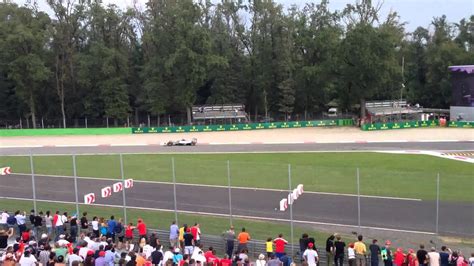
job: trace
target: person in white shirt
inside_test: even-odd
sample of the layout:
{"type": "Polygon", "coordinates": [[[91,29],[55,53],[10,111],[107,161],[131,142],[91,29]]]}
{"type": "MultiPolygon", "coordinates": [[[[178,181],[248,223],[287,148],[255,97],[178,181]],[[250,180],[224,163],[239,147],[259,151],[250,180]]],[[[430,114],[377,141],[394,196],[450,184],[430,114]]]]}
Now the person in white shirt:
{"type": "Polygon", "coordinates": [[[86,258],[87,256],[88,251],[92,251],[92,249],[88,247],[87,241],[86,243],[83,243],[80,248],[78,254],[80,256],[83,258],[86,258]]]}
{"type": "Polygon", "coordinates": [[[474,252],[470,254],[472,255],[471,256],[468,261],[470,266],[474,266],[474,252]]]}
{"type": "Polygon", "coordinates": [[[316,266],[318,261],[318,253],[313,249],[314,245],[312,242],[308,243],[308,248],[304,251],[303,256],[305,260],[308,264],[310,266],[316,266]]]}
{"type": "MultiPolygon", "coordinates": [[[[68,255],[68,265],[71,266],[74,261],[83,262],[83,259],[79,254],[80,249],[76,247],[76,248],[73,249],[73,254],[68,255]]],[[[87,253],[86,254],[87,256],[87,253]]]]}
{"type": "Polygon", "coordinates": [[[47,228],[47,233],[50,238],[52,237],[52,225],[53,217],[50,212],[51,211],[46,211],[46,213],[44,217],[43,217],[45,222],[46,230],[47,228]]]}
{"type": "Polygon", "coordinates": [[[174,248],[172,247],[170,247],[169,250],[166,251],[163,256],[163,265],[167,263],[166,262],[170,259],[173,259],[174,255],[174,248]]]}
{"type": "Polygon", "coordinates": [[[439,266],[440,264],[440,256],[438,252],[436,252],[436,248],[432,247],[430,252],[428,253],[429,261],[429,265],[432,266],[439,266]]]}
{"type": "Polygon", "coordinates": [[[9,216],[10,218],[10,216],[6,210],[4,210],[1,215],[0,224],[0,229],[8,229],[8,227],[7,220],[9,216]]]}
{"type": "Polygon", "coordinates": [[[264,254],[260,254],[257,260],[256,261],[256,266],[266,266],[266,265],[265,255],[264,254]]]}
{"type": "Polygon", "coordinates": [[[91,223],[93,232],[95,235],[95,237],[99,237],[100,236],[99,229],[99,222],[97,217],[95,216],[94,216],[92,221],[91,223]]]}
{"type": "Polygon", "coordinates": [[[196,246],[195,246],[193,250],[193,252],[191,256],[191,259],[195,259],[193,260],[197,261],[196,258],[199,254],[201,251],[201,255],[203,253],[202,250],[202,245],[200,244],[196,246]]]}
{"type": "Polygon", "coordinates": [[[38,265],[36,258],[32,255],[31,254],[29,250],[26,250],[22,256],[21,257],[19,261],[20,266],[34,266],[38,265]]]}
{"type": "Polygon", "coordinates": [[[21,237],[21,235],[25,230],[26,232],[26,224],[25,226],[26,218],[26,213],[24,210],[23,215],[19,212],[21,211],[16,211],[15,214],[15,219],[16,219],[19,230],[19,234],[21,237]]]}

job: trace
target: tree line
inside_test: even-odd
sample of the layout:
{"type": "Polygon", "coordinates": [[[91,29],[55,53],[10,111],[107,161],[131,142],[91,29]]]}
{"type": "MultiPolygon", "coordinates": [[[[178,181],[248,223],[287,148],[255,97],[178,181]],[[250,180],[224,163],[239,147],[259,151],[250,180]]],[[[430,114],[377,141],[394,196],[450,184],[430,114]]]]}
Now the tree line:
{"type": "Polygon", "coordinates": [[[381,5],[368,0],[359,0],[341,10],[330,11],[327,0],[318,3],[310,2],[301,7],[293,6],[287,9],[271,0],[222,0],[217,2],[185,0],[149,0],[144,8],[121,9],[115,5],[104,6],[100,0],[46,0],[53,13],[50,17],[33,4],[21,6],[6,0],[0,4],[0,119],[26,118],[37,122],[38,116],[62,119],[64,128],[67,120],[86,117],[93,118],[108,117],[118,121],[129,116],[137,118],[141,115],[184,114],[190,119],[190,106],[208,104],[243,103],[251,117],[299,114],[304,117],[327,110],[329,105],[348,111],[355,111],[368,100],[404,99],[425,106],[440,108],[449,108],[451,90],[447,67],[451,65],[472,64],[474,60],[474,15],[453,24],[445,16],[434,17],[429,28],[420,27],[409,33],[395,11],[384,17],[379,16],[381,5]]]}

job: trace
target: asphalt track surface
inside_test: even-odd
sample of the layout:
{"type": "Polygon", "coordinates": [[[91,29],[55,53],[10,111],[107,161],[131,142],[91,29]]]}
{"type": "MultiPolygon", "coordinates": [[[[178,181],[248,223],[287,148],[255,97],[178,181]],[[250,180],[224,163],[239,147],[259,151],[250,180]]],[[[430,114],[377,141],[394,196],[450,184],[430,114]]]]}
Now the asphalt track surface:
{"type": "Polygon", "coordinates": [[[464,142],[460,141],[458,142],[391,142],[369,143],[345,143],[289,144],[250,144],[208,145],[186,146],[170,147],[157,145],[145,146],[122,146],[70,147],[43,147],[21,148],[0,148],[0,155],[12,155],[39,154],[82,154],[87,153],[91,154],[110,153],[178,153],[183,152],[187,153],[198,152],[207,152],[211,153],[228,152],[283,152],[287,151],[291,152],[330,151],[384,151],[407,150],[455,151],[474,150],[474,142],[466,141],[464,142]]]}
{"type": "MultiPolygon", "coordinates": [[[[0,155],[44,154],[125,153],[134,153],[225,152],[270,152],[301,151],[339,151],[424,150],[447,151],[474,150],[474,142],[427,142],[405,143],[359,143],[337,144],[284,144],[226,145],[200,145],[193,147],[131,146],[68,147],[6,148],[0,149],[0,155]]],[[[361,225],[371,227],[428,232],[435,232],[436,202],[429,200],[420,201],[397,199],[369,198],[361,198],[361,225]]],[[[357,225],[357,197],[304,193],[295,204],[293,210],[294,220],[349,225],[357,225]]],[[[279,201],[286,196],[286,192],[233,188],[232,193],[232,211],[234,215],[270,218],[289,219],[289,213],[276,211],[279,201]]],[[[221,214],[229,214],[228,192],[227,188],[183,185],[177,185],[177,209],[181,211],[203,212],[221,214]]],[[[445,202],[441,201],[439,212],[439,232],[443,234],[470,237],[474,237],[474,202],[445,202]]],[[[173,189],[171,184],[135,182],[135,186],[126,192],[127,206],[174,210],[173,189]]],[[[73,179],[64,177],[36,176],[36,199],[75,202],[73,179]]],[[[31,177],[11,174],[0,179],[0,197],[32,198],[31,177]]],[[[96,192],[97,204],[122,205],[121,193],[116,193],[106,199],[100,198],[99,188],[112,185],[113,181],[93,179],[78,179],[79,199],[86,193],[96,192]]]]}
{"type": "MultiPolygon", "coordinates": [[[[363,198],[361,200],[361,222],[362,226],[431,232],[435,232],[435,223],[436,203],[432,201],[422,201],[398,199],[370,198],[363,198]]],[[[332,195],[305,193],[295,202],[293,209],[294,220],[352,225],[357,225],[357,198],[352,196],[332,195]]],[[[287,195],[285,192],[234,188],[232,192],[232,211],[234,215],[270,218],[289,219],[289,212],[281,212],[274,209],[278,207],[278,202],[287,195]]],[[[187,211],[223,214],[229,214],[228,188],[182,185],[177,185],[177,209],[181,211],[187,211]]],[[[139,207],[174,210],[173,188],[171,184],[140,182],[136,181],[133,188],[126,190],[126,199],[128,207],[139,207]]],[[[474,235],[474,207],[472,203],[440,202],[440,212],[439,229],[440,233],[470,237],[474,235]]],[[[74,188],[74,179],[65,177],[40,176],[36,175],[35,179],[37,199],[44,200],[75,202],[74,188]]],[[[0,193],[1,197],[24,198],[32,198],[31,176],[25,175],[17,175],[13,174],[0,178],[0,193]]],[[[112,185],[115,181],[95,179],[84,179],[78,178],[79,199],[82,200],[84,194],[95,192],[97,204],[122,205],[122,193],[113,193],[111,197],[105,199],[100,197],[100,188],[112,185]]]]}

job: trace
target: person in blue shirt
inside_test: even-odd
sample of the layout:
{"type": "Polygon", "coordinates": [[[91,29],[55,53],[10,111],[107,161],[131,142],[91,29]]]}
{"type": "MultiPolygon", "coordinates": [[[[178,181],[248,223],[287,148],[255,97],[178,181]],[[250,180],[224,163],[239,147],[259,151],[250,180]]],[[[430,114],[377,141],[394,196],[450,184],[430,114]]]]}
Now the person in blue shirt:
{"type": "Polygon", "coordinates": [[[115,219],[114,221],[114,216],[111,216],[109,222],[108,220],[107,234],[107,238],[112,238],[113,242],[115,242],[115,232],[116,224],[117,226],[115,219]]]}
{"type": "Polygon", "coordinates": [[[445,247],[447,246],[443,246],[441,247],[440,258],[440,266],[448,266],[449,264],[450,250],[445,247]]]}

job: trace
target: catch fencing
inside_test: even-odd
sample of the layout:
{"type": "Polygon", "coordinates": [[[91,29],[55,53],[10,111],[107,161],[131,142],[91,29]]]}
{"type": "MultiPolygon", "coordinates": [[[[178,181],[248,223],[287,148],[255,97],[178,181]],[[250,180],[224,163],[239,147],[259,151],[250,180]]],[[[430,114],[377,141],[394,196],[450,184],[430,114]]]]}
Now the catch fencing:
{"type": "Polygon", "coordinates": [[[297,240],[302,232],[321,227],[340,228],[348,231],[367,232],[371,230],[406,231],[416,233],[474,236],[474,217],[467,215],[472,209],[473,195],[470,191],[473,183],[469,166],[460,165],[456,172],[446,171],[442,162],[425,167],[405,160],[407,171],[390,165],[398,163],[399,156],[387,157],[386,165],[375,165],[369,161],[381,155],[356,153],[345,155],[355,158],[351,165],[342,165],[339,161],[341,154],[323,154],[316,155],[300,155],[292,164],[280,163],[291,159],[291,154],[276,156],[272,154],[201,155],[134,154],[100,155],[1,157],[2,163],[12,167],[13,175],[2,177],[6,185],[0,189],[3,198],[33,198],[35,211],[38,201],[66,202],[75,204],[76,213],[81,213],[84,195],[88,193],[95,193],[96,201],[93,205],[121,208],[125,223],[136,218],[129,215],[130,209],[167,211],[179,225],[186,222],[191,225],[189,215],[203,215],[216,218],[218,230],[222,232],[232,225],[238,229],[243,220],[270,222],[269,233],[275,225],[289,240],[291,245],[298,246],[297,240]],[[134,186],[104,199],[100,195],[101,188],[129,178],[134,179],[134,186]],[[300,183],[304,186],[304,192],[285,211],[280,211],[280,201],[287,198],[300,183]],[[259,161],[270,158],[274,162],[266,163],[259,161]]]}

